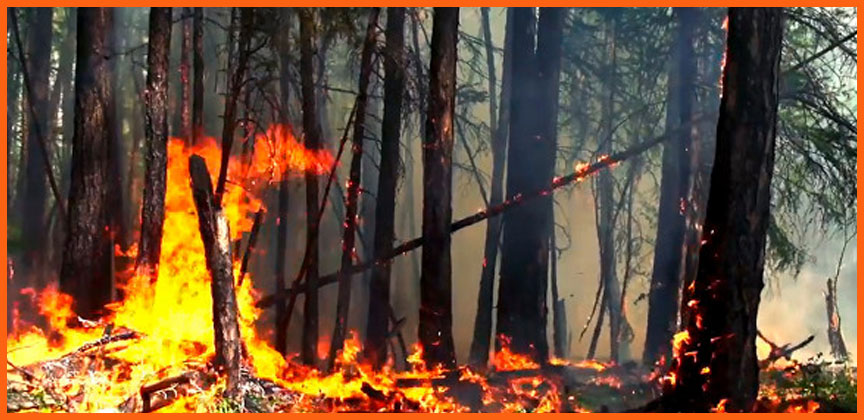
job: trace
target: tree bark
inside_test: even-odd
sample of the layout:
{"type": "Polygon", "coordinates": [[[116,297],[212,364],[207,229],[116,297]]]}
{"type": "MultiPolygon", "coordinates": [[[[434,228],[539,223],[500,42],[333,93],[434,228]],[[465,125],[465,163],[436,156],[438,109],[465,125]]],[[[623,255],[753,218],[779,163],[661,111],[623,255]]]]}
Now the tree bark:
{"type": "MultiPolygon", "coordinates": [[[[307,223],[307,243],[315,247],[309,251],[306,271],[306,292],[304,302],[301,353],[301,359],[305,364],[313,366],[317,363],[318,321],[318,306],[319,244],[317,239],[319,227],[317,218],[319,194],[317,174],[310,170],[305,172],[307,223]]],[[[311,9],[303,8],[298,10],[300,18],[300,48],[301,52],[300,67],[304,144],[307,149],[316,150],[321,148],[321,131],[317,115],[316,94],[314,84],[314,61],[313,41],[315,26],[315,14],[311,9]]]]}
{"type": "Polygon", "coordinates": [[[143,201],[141,216],[141,230],[139,251],[136,263],[139,273],[145,273],[155,282],[158,277],[158,270],[165,212],[165,196],[166,192],[168,124],[167,119],[168,97],[168,75],[172,12],[171,8],[155,8],[150,9],[147,64],[148,66],[145,96],[146,109],[145,114],[145,134],[147,141],[145,156],[145,168],[143,201]]]}
{"type": "Polygon", "coordinates": [[[421,261],[421,294],[418,336],[424,350],[423,355],[427,366],[455,367],[456,361],[452,332],[452,294],[450,236],[452,188],[452,157],[456,82],[457,42],[459,15],[459,8],[435,8],[431,46],[428,112],[426,116],[426,134],[423,144],[423,209],[422,228],[424,243],[421,261]]]}
{"type": "Polygon", "coordinates": [[[77,43],[75,81],[75,107],[73,149],[67,234],[60,280],[61,290],[75,298],[77,312],[80,316],[93,318],[110,298],[112,283],[111,260],[113,254],[107,198],[109,185],[110,133],[108,114],[108,55],[106,35],[110,19],[110,11],[106,8],[79,8],[77,17],[78,36],[77,43]]]}
{"type": "Polygon", "coordinates": [[[198,144],[199,140],[203,134],[204,81],[203,29],[204,19],[203,7],[196,7],[193,11],[193,36],[192,40],[193,58],[193,73],[192,124],[193,136],[192,144],[198,144]]]}
{"type": "Polygon", "coordinates": [[[848,353],[843,336],[841,326],[841,322],[837,300],[837,283],[838,277],[836,276],[827,280],[827,289],[825,295],[826,306],[828,322],[828,328],[827,333],[832,355],[836,360],[843,361],[848,360],[848,353]]]}
{"type": "MultiPolygon", "coordinates": [[[[553,177],[555,163],[558,87],[564,9],[556,8],[542,8],[540,13],[539,38],[535,55],[534,12],[531,8],[514,9],[513,26],[513,80],[520,83],[514,85],[511,101],[510,137],[507,160],[507,195],[514,196],[543,188],[553,177]]],[[[497,337],[505,336],[511,338],[511,351],[524,354],[541,363],[548,361],[548,345],[546,336],[549,239],[551,228],[551,197],[544,196],[504,215],[502,255],[497,317],[497,337]]],[[[496,347],[500,348],[501,341],[496,339],[496,347]]]]}
{"type": "MultiPolygon", "coordinates": [[[[389,7],[387,10],[386,43],[383,56],[385,76],[384,85],[384,106],[382,126],[381,157],[375,208],[374,258],[377,259],[391,251],[395,237],[395,206],[400,156],[399,152],[402,120],[402,105],[405,86],[404,68],[405,64],[404,29],[406,9],[399,7],[389,7]]],[[[387,262],[373,268],[370,286],[365,348],[366,356],[375,368],[381,368],[387,359],[387,343],[389,330],[390,282],[391,264],[387,262]]]]}
{"type": "Polygon", "coordinates": [[[337,353],[342,350],[347,326],[347,319],[351,296],[351,275],[347,271],[353,264],[355,254],[356,224],[361,177],[363,152],[363,144],[365,133],[365,122],[369,83],[372,71],[372,55],[375,48],[378,17],[380,13],[380,8],[372,8],[370,14],[362,50],[361,57],[356,116],[354,120],[352,147],[352,159],[350,167],[346,198],[346,210],[343,224],[342,253],[338,285],[337,306],[335,324],[328,356],[328,371],[333,369],[337,353]]]}
{"type": "Polygon", "coordinates": [[[686,336],[673,368],[679,382],[663,395],[672,408],[690,411],[707,411],[725,398],[728,411],[747,411],[752,409],[758,392],[758,364],[755,345],[757,316],[763,282],[766,235],[770,214],[770,189],[773,169],[777,114],[780,53],[782,45],[783,11],[779,8],[730,8],[727,56],[717,134],[717,144],[696,282],[685,285],[688,313],[685,329],[686,336]],[[709,374],[701,373],[707,367],[709,374]]]}
{"type": "MultiPolygon", "coordinates": [[[[15,133],[13,129],[20,116],[21,91],[21,73],[19,67],[19,63],[17,59],[7,60],[7,138],[7,148],[11,150],[7,154],[7,207],[12,208],[15,189],[10,187],[16,185],[14,181],[14,170],[15,166],[13,159],[12,147],[15,143],[14,138],[15,133]]],[[[11,24],[12,20],[11,15],[16,12],[14,8],[7,8],[7,39],[12,40],[14,35],[11,24]]],[[[9,43],[8,48],[13,57],[22,56],[15,50],[14,43],[9,43]]],[[[23,137],[19,141],[24,142],[23,137]]],[[[14,217],[8,220],[14,220],[14,217]]]]}
{"type": "MultiPolygon", "coordinates": [[[[489,201],[490,206],[498,205],[503,201],[504,173],[506,162],[507,136],[509,131],[510,98],[512,71],[512,36],[513,10],[508,8],[505,27],[504,56],[503,55],[500,107],[496,106],[496,76],[494,54],[494,47],[492,43],[488,8],[481,9],[483,20],[483,28],[487,59],[487,69],[489,77],[490,113],[490,129],[493,159],[489,201]]],[[[478,304],[475,318],[474,331],[468,363],[478,368],[487,366],[491,345],[495,272],[498,261],[498,253],[501,243],[502,217],[488,218],[484,246],[484,256],[478,295],[478,304]]]]}
{"type": "MultiPolygon", "coordinates": [[[[674,142],[665,143],[662,158],[662,173],[654,258],[649,297],[648,323],[642,362],[647,365],[652,365],[662,359],[669,360],[673,335],[677,327],[679,292],[684,264],[682,250],[685,243],[686,221],[686,210],[690,201],[691,177],[690,162],[693,148],[690,130],[680,131],[674,142]]],[[[666,131],[671,132],[674,128],[689,126],[692,115],[692,105],[696,67],[692,41],[698,11],[694,8],[677,8],[676,13],[678,25],[674,64],[670,68],[668,80],[666,131]]]]}
{"type": "Polygon", "coordinates": [[[192,155],[189,160],[189,168],[193,194],[199,221],[199,228],[204,248],[207,265],[211,278],[211,291],[213,306],[213,319],[215,350],[215,365],[226,374],[229,395],[237,392],[240,379],[241,341],[238,319],[238,311],[234,283],[229,225],[213,193],[210,175],[204,159],[197,155],[192,155]]]}
{"type": "Polygon", "coordinates": [[[36,287],[44,286],[40,269],[43,265],[43,247],[47,243],[46,212],[47,199],[45,155],[50,150],[42,150],[47,144],[40,145],[40,141],[48,141],[50,117],[49,94],[50,84],[52,31],[53,8],[32,8],[30,15],[27,44],[27,59],[24,65],[29,76],[29,87],[28,104],[35,112],[27,118],[26,155],[23,183],[24,188],[20,203],[22,249],[23,253],[20,266],[23,273],[36,276],[36,287]]]}
{"type": "Polygon", "coordinates": [[[192,133],[193,129],[191,117],[191,95],[190,60],[190,56],[192,52],[192,37],[193,15],[192,8],[184,7],[182,9],[181,24],[182,34],[180,58],[180,81],[181,85],[180,110],[180,137],[183,138],[187,145],[192,145],[192,133]]]}

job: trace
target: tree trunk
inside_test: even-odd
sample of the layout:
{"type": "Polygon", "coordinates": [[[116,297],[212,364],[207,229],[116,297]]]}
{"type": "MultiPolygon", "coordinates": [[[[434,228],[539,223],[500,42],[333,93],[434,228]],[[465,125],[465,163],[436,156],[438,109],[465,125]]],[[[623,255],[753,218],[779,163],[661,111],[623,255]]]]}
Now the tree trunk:
{"type": "Polygon", "coordinates": [[[204,81],[203,29],[204,19],[203,7],[196,7],[193,11],[193,33],[192,37],[193,61],[193,84],[192,123],[193,137],[192,144],[197,144],[203,133],[204,81]]]}
{"type": "Polygon", "coordinates": [[[213,319],[215,350],[214,364],[227,375],[228,394],[237,393],[240,379],[241,339],[238,321],[238,311],[234,283],[229,225],[212,191],[211,178],[204,159],[197,155],[192,155],[189,160],[189,168],[193,194],[199,221],[199,227],[204,248],[207,265],[211,278],[211,291],[213,307],[213,319]]]}
{"type": "Polygon", "coordinates": [[[345,217],[343,225],[342,252],[338,285],[337,307],[335,324],[328,356],[328,371],[333,369],[337,353],[342,350],[347,326],[347,318],[350,304],[351,292],[351,275],[347,272],[353,264],[355,253],[356,224],[361,177],[363,152],[363,144],[365,133],[365,122],[369,84],[372,71],[372,55],[375,48],[378,17],[380,13],[380,8],[372,8],[370,15],[362,50],[361,57],[356,114],[354,121],[352,145],[352,157],[347,188],[345,217]]]}
{"type": "Polygon", "coordinates": [[[128,165],[126,148],[122,135],[122,123],[117,101],[118,83],[118,76],[117,63],[120,58],[119,53],[121,40],[118,35],[117,20],[115,14],[115,8],[110,8],[107,39],[108,65],[108,89],[106,93],[107,109],[106,117],[109,131],[109,177],[107,210],[109,214],[111,241],[114,247],[111,252],[112,287],[111,299],[114,300],[113,273],[125,271],[125,267],[116,267],[113,249],[117,248],[124,249],[128,248],[126,241],[128,237],[128,228],[126,224],[126,204],[128,197],[128,192],[124,190],[124,173],[122,169],[128,165]]]}
{"type": "MultiPolygon", "coordinates": [[[[404,66],[405,62],[404,36],[405,8],[390,6],[387,10],[386,43],[384,51],[384,106],[382,126],[381,157],[375,211],[374,258],[378,259],[392,250],[395,234],[395,207],[400,157],[399,153],[402,119],[402,104],[405,86],[404,66]]],[[[365,348],[366,356],[375,368],[381,368],[387,359],[387,342],[389,329],[390,287],[391,264],[389,262],[373,267],[370,286],[365,348]]]]}
{"type": "Polygon", "coordinates": [[[167,120],[168,96],[168,75],[172,12],[171,8],[155,8],[150,9],[147,62],[148,68],[145,95],[146,108],[144,125],[146,139],[144,189],[142,202],[140,246],[136,265],[139,273],[147,273],[154,283],[158,277],[158,269],[163,231],[165,196],[166,192],[168,127],[167,120]]]}
{"type": "Polygon", "coordinates": [[[826,306],[828,322],[828,328],[827,332],[832,356],[839,361],[847,361],[849,356],[841,328],[841,322],[837,300],[837,285],[839,275],[827,280],[827,289],[825,295],[826,306]]]}
{"type": "MultiPolygon", "coordinates": [[[[493,159],[489,201],[490,206],[499,205],[503,200],[504,171],[506,163],[507,138],[509,127],[512,56],[511,45],[512,39],[513,9],[508,9],[506,19],[500,107],[496,105],[496,77],[494,53],[494,47],[492,43],[488,8],[482,8],[484,38],[487,58],[487,71],[489,75],[490,113],[490,129],[493,159]]],[[[484,368],[488,362],[491,342],[495,273],[501,239],[502,217],[488,218],[484,246],[484,256],[478,295],[478,304],[475,318],[474,331],[469,358],[471,365],[484,368]]]]}
{"type": "Polygon", "coordinates": [[[180,60],[180,81],[181,85],[180,112],[180,137],[183,138],[187,145],[192,145],[192,140],[191,99],[190,58],[192,51],[192,26],[193,14],[191,8],[186,7],[182,8],[181,24],[182,34],[180,60]]]}
{"type": "Polygon", "coordinates": [[[766,234],[770,216],[770,188],[773,170],[778,98],[780,52],[782,47],[783,11],[779,8],[730,8],[726,63],[717,133],[717,144],[696,282],[685,286],[688,312],[682,346],[673,368],[679,381],[663,395],[674,408],[690,411],[707,411],[725,398],[728,411],[747,411],[752,409],[758,390],[758,364],[755,345],[758,310],[763,283],[766,234]]]}
{"type": "Polygon", "coordinates": [[[426,136],[423,143],[423,211],[422,228],[424,243],[421,261],[421,295],[418,337],[424,350],[423,355],[427,366],[455,367],[456,361],[452,332],[452,292],[450,242],[452,183],[452,157],[456,82],[457,42],[459,19],[459,8],[435,8],[431,46],[428,111],[426,117],[426,136]]]}
{"type": "MultiPolygon", "coordinates": [[[[687,204],[690,196],[690,162],[693,148],[690,130],[680,131],[675,141],[664,144],[657,231],[651,285],[649,291],[649,310],[646,340],[642,360],[644,364],[651,365],[662,359],[669,360],[673,335],[676,329],[682,270],[684,266],[682,250],[685,242],[687,204]]],[[[677,8],[678,29],[673,64],[669,70],[666,125],[666,132],[670,133],[679,127],[688,126],[692,115],[692,102],[694,93],[694,77],[697,72],[692,42],[695,23],[698,11],[694,8],[677,8]]]]}
{"type": "MultiPolygon", "coordinates": [[[[7,127],[7,147],[9,151],[7,154],[7,198],[7,208],[12,208],[14,188],[9,188],[14,185],[14,170],[15,166],[13,159],[12,147],[15,143],[14,138],[14,132],[13,128],[18,121],[21,100],[21,74],[18,61],[14,60],[7,60],[7,127]]],[[[15,12],[15,8],[7,8],[7,39],[13,39],[11,14],[15,12]]],[[[14,49],[14,43],[9,43],[8,48],[11,54],[16,57],[20,55],[14,49]]],[[[19,141],[24,142],[23,137],[19,141]]]]}
{"type": "MultiPolygon", "coordinates": [[[[313,244],[314,249],[310,250],[306,271],[306,292],[304,302],[304,317],[302,333],[301,356],[303,363],[313,366],[317,363],[318,321],[318,295],[319,257],[317,236],[319,228],[317,218],[319,202],[318,177],[314,171],[309,170],[305,172],[306,190],[307,232],[307,244],[313,244]]],[[[314,84],[314,59],[313,42],[315,23],[314,11],[308,8],[298,9],[300,20],[300,48],[301,52],[300,67],[304,144],[307,149],[316,150],[322,148],[319,122],[317,115],[316,94],[314,84]]]]}
{"type": "MultiPolygon", "coordinates": [[[[280,58],[279,78],[280,98],[280,121],[287,128],[291,124],[289,111],[291,94],[290,60],[291,56],[290,39],[289,33],[291,26],[291,8],[280,8],[281,30],[277,31],[277,46],[280,58]]],[[[285,271],[287,244],[290,183],[287,170],[281,174],[279,183],[277,225],[277,244],[275,260],[275,289],[277,293],[285,289],[285,271]]],[[[276,324],[275,347],[283,356],[287,354],[287,332],[286,328],[280,328],[282,320],[285,316],[285,305],[284,299],[276,305],[275,316],[276,324]]]]}
{"type": "Polygon", "coordinates": [[[83,317],[97,317],[100,309],[110,299],[112,282],[111,261],[113,250],[109,228],[108,198],[110,147],[110,126],[107,118],[109,70],[106,34],[110,20],[110,10],[106,8],[79,8],[77,19],[78,31],[75,78],[75,111],[73,149],[66,244],[60,278],[61,291],[75,297],[77,313],[83,317]]]}
{"type": "MultiPolygon", "coordinates": [[[[600,252],[600,264],[601,280],[604,285],[604,296],[607,301],[606,306],[609,315],[610,335],[610,361],[617,362],[621,353],[620,336],[622,321],[622,314],[620,302],[620,287],[616,272],[615,225],[614,180],[611,169],[607,168],[599,173],[597,185],[597,192],[599,207],[598,237],[600,252]]],[[[603,135],[598,151],[600,155],[607,155],[611,152],[614,135],[613,130],[613,121],[615,114],[616,64],[616,15],[611,15],[606,25],[606,38],[608,59],[607,80],[607,95],[604,102],[603,135]]]]}
{"type": "Polygon", "coordinates": [[[44,286],[43,277],[40,270],[44,266],[43,253],[47,238],[46,219],[46,204],[47,197],[45,155],[50,150],[42,150],[39,135],[48,136],[50,117],[49,94],[50,81],[53,7],[31,8],[27,44],[27,60],[24,64],[29,75],[29,105],[36,113],[27,117],[26,156],[23,183],[24,189],[20,200],[21,232],[23,257],[20,266],[23,273],[34,276],[36,286],[40,288],[44,286]]]}
{"type": "MultiPolygon", "coordinates": [[[[534,29],[535,25],[534,10],[530,8],[514,9],[513,24],[513,73],[514,87],[511,100],[510,136],[507,157],[507,193],[510,197],[542,189],[553,178],[555,162],[558,89],[561,42],[564,11],[559,8],[541,8],[537,54],[535,54],[534,29]]],[[[504,215],[502,255],[497,317],[497,337],[505,336],[511,339],[512,351],[529,356],[540,364],[548,360],[548,345],[546,337],[549,236],[551,225],[551,196],[544,196],[504,215]]],[[[501,343],[499,339],[495,346],[500,348],[501,343]]]]}

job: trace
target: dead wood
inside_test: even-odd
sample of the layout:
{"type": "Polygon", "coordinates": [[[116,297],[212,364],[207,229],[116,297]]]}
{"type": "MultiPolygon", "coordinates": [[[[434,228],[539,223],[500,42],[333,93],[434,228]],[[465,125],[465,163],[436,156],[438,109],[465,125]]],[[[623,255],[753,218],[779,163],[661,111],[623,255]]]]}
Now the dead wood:
{"type": "Polygon", "coordinates": [[[243,282],[248,271],[248,266],[251,255],[254,252],[260,227],[262,224],[265,210],[262,206],[256,213],[250,235],[247,247],[242,259],[240,271],[240,277],[238,281],[238,286],[242,286],[243,282]]]}
{"type": "Polygon", "coordinates": [[[756,335],[769,345],[771,349],[769,355],[764,359],[759,362],[760,368],[765,368],[775,361],[784,358],[788,360],[791,360],[792,353],[804,347],[809,344],[814,340],[815,336],[811,335],[807,338],[797,344],[788,343],[780,346],[768,339],[758,330],[756,335]]]}
{"type": "Polygon", "coordinates": [[[194,199],[198,215],[200,232],[204,248],[207,266],[211,276],[211,291],[213,303],[213,321],[215,344],[215,365],[227,375],[229,395],[236,393],[240,377],[241,343],[238,320],[238,311],[234,285],[229,228],[221,208],[214,198],[210,175],[204,159],[196,154],[189,157],[189,168],[194,199]]]}

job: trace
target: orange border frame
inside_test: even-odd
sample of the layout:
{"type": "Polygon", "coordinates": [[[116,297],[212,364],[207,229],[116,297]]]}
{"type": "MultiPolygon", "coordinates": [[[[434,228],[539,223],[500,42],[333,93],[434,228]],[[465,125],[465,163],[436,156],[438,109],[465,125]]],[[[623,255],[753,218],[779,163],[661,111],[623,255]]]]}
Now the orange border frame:
{"type": "MultiPolygon", "coordinates": [[[[373,1],[361,1],[327,0],[328,7],[387,6],[397,5],[402,6],[421,3],[425,6],[449,6],[466,7],[489,6],[573,6],[578,3],[582,6],[624,6],[657,7],[686,6],[713,7],[746,6],[786,7],[790,6],[813,7],[817,6],[826,7],[852,6],[857,8],[861,1],[826,1],[812,0],[787,2],[775,0],[763,0],[746,2],[739,0],[716,1],[668,0],[664,1],[648,0],[639,2],[632,0],[585,0],[581,1],[537,0],[469,1],[469,5],[465,5],[464,1],[444,0],[434,0],[422,2],[385,0],[373,1]]],[[[217,0],[189,0],[178,3],[161,0],[144,1],[140,0],[123,0],[114,2],[86,0],[82,1],[52,0],[40,0],[28,1],[12,0],[4,7],[59,7],[82,6],[131,7],[165,6],[169,7],[188,6],[215,7],[236,6],[237,1],[217,0]]],[[[0,231],[7,236],[7,183],[6,160],[1,163],[3,170],[0,174],[0,200],[3,204],[0,231]]],[[[284,6],[321,6],[321,3],[311,4],[306,1],[294,2],[283,2],[270,0],[262,1],[254,1],[255,6],[279,7],[284,6]]],[[[641,413],[637,415],[659,419],[668,416],[707,416],[712,414],[663,414],[641,413]]],[[[0,380],[4,411],[6,407],[6,375],[0,380]]],[[[2,150],[4,155],[8,154],[8,141],[5,137],[5,128],[8,121],[4,116],[4,125],[2,150]]],[[[1,81],[3,104],[7,99],[6,80],[5,76],[1,81]]],[[[0,243],[0,251],[5,259],[7,255],[7,241],[0,243]]],[[[7,17],[5,10],[1,19],[3,32],[7,32],[7,17]]],[[[853,417],[858,413],[834,414],[834,417],[853,417]]],[[[762,416],[795,416],[795,414],[771,413],[762,416]]],[[[6,287],[0,292],[5,306],[7,301],[6,287]]],[[[28,413],[19,416],[32,417],[44,416],[46,414],[28,413]]],[[[322,418],[336,414],[309,414],[308,416],[322,418]]],[[[0,67],[5,75],[7,69],[6,60],[1,62],[0,67]]],[[[859,236],[856,260],[861,257],[860,240],[859,236]]],[[[4,282],[8,277],[8,264],[4,264],[4,282]]],[[[860,414],[864,406],[859,398],[857,410],[860,414]]],[[[859,288],[857,293],[858,301],[864,296],[864,292],[859,288]]],[[[856,218],[857,230],[861,232],[862,222],[856,218]]],[[[861,183],[861,174],[857,171],[856,186],[861,183]]],[[[424,414],[397,414],[401,416],[424,416],[424,414]]],[[[856,317],[860,326],[862,315],[859,310],[856,317]]],[[[489,414],[496,416],[515,416],[518,414],[489,414]]],[[[857,82],[858,92],[863,87],[860,78],[857,82]]],[[[5,334],[2,340],[2,349],[6,351],[5,334]]],[[[624,417],[628,414],[608,414],[608,416],[624,417]]],[[[375,414],[352,414],[370,418],[375,414]]],[[[5,36],[2,41],[5,51],[7,48],[7,40],[5,36]]],[[[860,161],[862,154],[858,148],[856,160],[860,161]]],[[[863,20],[860,13],[857,17],[859,27],[863,20]]],[[[740,416],[755,416],[761,414],[740,414],[740,416]]],[[[859,37],[856,41],[859,51],[861,42],[859,37]]],[[[86,414],[65,414],[69,416],[80,416],[86,414]]],[[[858,95],[857,105],[861,106],[861,99],[858,95]]],[[[6,315],[4,310],[2,317],[5,325],[6,315]]],[[[175,414],[175,416],[187,416],[192,414],[175,414]]],[[[860,203],[860,190],[858,190],[858,198],[860,203]]],[[[337,414],[342,417],[351,414],[337,414]]],[[[857,393],[860,394],[860,382],[857,393]]],[[[860,127],[857,134],[860,138],[860,127]]],[[[860,336],[855,338],[860,342],[860,336]]]]}

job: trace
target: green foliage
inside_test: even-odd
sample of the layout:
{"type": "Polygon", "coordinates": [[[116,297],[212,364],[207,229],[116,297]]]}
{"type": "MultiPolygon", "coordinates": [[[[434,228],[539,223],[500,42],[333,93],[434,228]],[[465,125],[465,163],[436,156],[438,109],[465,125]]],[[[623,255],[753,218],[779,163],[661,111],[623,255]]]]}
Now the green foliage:
{"type": "Polygon", "coordinates": [[[857,368],[835,362],[823,360],[820,354],[801,365],[792,373],[780,371],[768,371],[763,376],[763,383],[773,383],[777,389],[777,394],[782,397],[816,401],[820,405],[819,412],[857,412],[857,368]]]}

